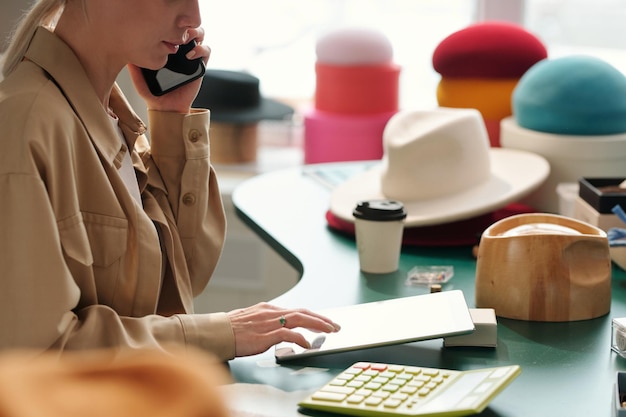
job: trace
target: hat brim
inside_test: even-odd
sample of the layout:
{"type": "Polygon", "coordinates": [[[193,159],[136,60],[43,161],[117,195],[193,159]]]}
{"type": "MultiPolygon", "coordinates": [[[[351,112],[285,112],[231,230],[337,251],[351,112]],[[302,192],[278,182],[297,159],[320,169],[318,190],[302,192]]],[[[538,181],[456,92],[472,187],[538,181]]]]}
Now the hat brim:
{"type": "Polygon", "coordinates": [[[211,120],[222,122],[241,124],[258,122],[262,120],[283,120],[288,118],[293,115],[294,109],[288,105],[272,99],[266,98],[261,98],[258,106],[247,108],[235,108],[231,109],[221,108],[208,108],[211,112],[211,120]]]}
{"type": "MultiPolygon", "coordinates": [[[[550,171],[550,166],[546,159],[534,153],[502,148],[490,148],[491,174],[489,180],[477,186],[456,194],[423,201],[402,201],[407,212],[405,227],[411,227],[442,224],[469,218],[494,211],[520,199],[539,187],[547,178],[550,171]]],[[[364,172],[356,175],[337,186],[332,192],[330,202],[330,212],[343,220],[354,222],[352,212],[358,201],[373,199],[388,199],[381,191],[381,177],[383,168],[382,163],[364,172]]]]}

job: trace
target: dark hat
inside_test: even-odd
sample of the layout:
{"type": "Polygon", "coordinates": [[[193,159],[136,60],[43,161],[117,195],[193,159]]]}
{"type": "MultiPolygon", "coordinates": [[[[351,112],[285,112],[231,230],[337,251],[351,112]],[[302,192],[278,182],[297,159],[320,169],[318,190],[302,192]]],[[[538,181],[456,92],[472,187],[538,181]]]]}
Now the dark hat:
{"type": "Polygon", "coordinates": [[[294,109],[286,104],[270,99],[261,97],[258,78],[250,74],[243,72],[224,70],[206,69],[201,88],[193,104],[197,108],[208,108],[211,112],[211,119],[216,121],[234,123],[251,123],[266,119],[277,120],[285,119],[294,113],[294,109]]]}

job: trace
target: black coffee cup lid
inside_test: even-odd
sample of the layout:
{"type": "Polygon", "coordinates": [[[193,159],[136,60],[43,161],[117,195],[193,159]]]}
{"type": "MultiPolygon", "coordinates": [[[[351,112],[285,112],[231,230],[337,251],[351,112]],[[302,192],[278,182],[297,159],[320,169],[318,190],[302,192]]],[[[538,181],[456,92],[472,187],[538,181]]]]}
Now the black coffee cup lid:
{"type": "Polygon", "coordinates": [[[390,200],[370,200],[359,202],[353,212],[353,216],[359,219],[381,221],[391,221],[402,220],[406,218],[407,214],[402,203],[398,201],[390,200]]]}

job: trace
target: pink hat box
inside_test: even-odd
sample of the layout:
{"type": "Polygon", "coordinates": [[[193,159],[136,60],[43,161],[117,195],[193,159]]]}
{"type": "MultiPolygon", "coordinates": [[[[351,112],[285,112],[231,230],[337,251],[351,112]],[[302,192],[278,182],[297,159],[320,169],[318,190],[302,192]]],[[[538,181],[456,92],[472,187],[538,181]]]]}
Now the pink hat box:
{"type": "Polygon", "coordinates": [[[314,109],[309,109],[304,116],[305,135],[304,140],[304,159],[306,164],[341,161],[372,160],[380,160],[383,155],[383,132],[388,121],[397,112],[393,111],[368,115],[344,115],[325,112],[314,109]]]}

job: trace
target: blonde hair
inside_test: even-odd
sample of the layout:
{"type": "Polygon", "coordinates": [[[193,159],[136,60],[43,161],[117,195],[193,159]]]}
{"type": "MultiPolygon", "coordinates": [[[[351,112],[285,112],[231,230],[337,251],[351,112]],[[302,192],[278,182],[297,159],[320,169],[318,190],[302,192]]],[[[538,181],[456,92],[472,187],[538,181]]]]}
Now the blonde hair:
{"type": "Polygon", "coordinates": [[[26,13],[20,21],[14,32],[10,43],[5,54],[2,72],[5,77],[11,73],[23,59],[32,37],[39,26],[44,26],[53,28],[59,15],[62,11],[67,0],[38,0],[26,13]]]}

